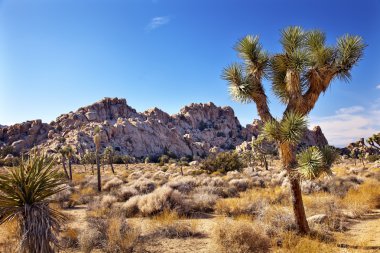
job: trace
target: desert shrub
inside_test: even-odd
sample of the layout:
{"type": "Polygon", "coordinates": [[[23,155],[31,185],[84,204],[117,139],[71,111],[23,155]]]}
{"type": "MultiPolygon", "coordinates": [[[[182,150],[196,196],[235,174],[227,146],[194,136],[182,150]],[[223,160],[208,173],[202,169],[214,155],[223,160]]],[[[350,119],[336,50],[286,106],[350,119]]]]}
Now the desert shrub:
{"type": "Polygon", "coordinates": [[[114,188],[119,186],[124,183],[122,180],[116,177],[114,177],[108,181],[104,184],[103,189],[105,191],[109,191],[114,188]]]}
{"type": "Polygon", "coordinates": [[[79,203],[84,204],[86,204],[90,202],[93,197],[97,194],[97,191],[92,187],[86,187],[79,190],[79,192],[80,198],[79,203]]]}
{"type": "Polygon", "coordinates": [[[64,248],[78,248],[79,246],[79,231],[76,229],[69,227],[65,229],[61,232],[61,236],[60,245],[64,248]]]}
{"type": "Polygon", "coordinates": [[[4,158],[5,157],[9,154],[14,156],[18,154],[15,151],[14,147],[10,145],[7,145],[0,148],[0,158],[4,158]]]}
{"type": "Polygon", "coordinates": [[[124,220],[119,217],[111,217],[106,219],[99,217],[90,217],[87,219],[88,227],[82,231],[79,237],[80,245],[83,252],[90,252],[96,248],[102,249],[106,252],[132,252],[133,248],[137,242],[140,232],[139,230],[128,225],[125,220],[124,220]]]}
{"type": "Polygon", "coordinates": [[[216,202],[215,207],[215,211],[217,214],[221,214],[229,216],[250,215],[258,215],[260,211],[262,211],[268,203],[264,201],[257,199],[254,201],[247,198],[229,198],[227,199],[220,199],[216,202]]]}
{"type": "Polygon", "coordinates": [[[114,253],[115,252],[125,253],[132,252],[138,240],[140,234],[140,230],[132,227],[127,224],[125,220],[124,220],[119,217],[113,217],[108,220],[107,229],[107,233],[106,237],[107,239],[107,243],[106,252],[114,253]]]}
{"type": "Polygon", "coordinates": [[[344,206],[353,212],[357,215],[361,215],[373,209],[380,208],[380,182],[375,180],[371,180],[369,179],[359,186],[354,188],[351,188],[343,199],[342,202],[344,206]]]}
{"type": "MultiPolygon", "coordinates": [[[[331,243],[327,243],[317,238],[313,238],[310,236],[306,236],[308,237],[297,235],[294,231],[289,231],[282,234],[280,241],[281,241],[282,249],[275,252],[298,253],[317,253],[324,252],[335,253],[342,252],[336,245],[331,243]]],[[[349,252],[351,251],[346,251],[349,252]]]]}
{"type": "Polygon", "coordinates": [[[135,215],[137,212],[145,216],[156,214],[166,209],[174,209],[182,204],[183,197],[180,192],[171,188],[167,186],[163,186],[148,194],[135,196],[131,198],[122,206],[122,210],[126,212],[127,216],[135,215]]]}
{"type": "Polygon", "coordinates": [[[194,237],[198,237],[202,235],[198,230],[196,221],[190,222],[181,221],[179,216],[176,211],[171,211],[166,209],[158,215],[152,218],[150,225],[151,235],[168,238],[181,238],[194,237]]]}
{"type": "Polygon", "coordinates": [[[172,188],[178,190],[179,192],[186,193],[190,192],[197,184],[197,182],[195,178],[190,176],[188,176],[169,182],[168,185],[172,188]]]}
{"type": "Polygon", "coordinates": [[[333,177],[332,179],[325,181],[321,183],[321,190],[343,198],[351,188],[355,187],[363,182],[363,180],[359,179],[358,178],[354,176],[349,176],[351,177],[343,177],[337,178],[339,177],[333,177]]]}
{"type": "Polygon", "coordinates": [[[240,192],[245,191],[249,188],[250,184],[250,181],[247,179],[233,179],[228,183],[233,186],[240,192]]]}
{"type": "Polygon", "coordinates": [[[380,155],[369,155],[367,158],[369,162],[374,162],[380,159],[380,155]]]}
{"type": "Polygon", "coordinates": [[[167,163],[169,162],[170,158],[168,155],[164,155],[160,156],[158,160],[159,160],[159,165],[162,166],[167,163]]]}
{"type": "Polygon", "coordinates": [[[289,204],[289,198],[288,193],[283,191],[281,188],[277,187],[278,188],[258,189],[251,189],[247,191],[240,194],[240,197],[236,198],[218,199],[215,205],[215,209],[216,213],[225,215],[229,216],[250,215],[260,216],[265,212],[269,205],[280,204],[289,204]]]}
{"type": "Polygon", "coordinates": [[[199,192],[191,195],[188,201],[187,205],[190,210],[187,212],[191,212],[193,214],[197,212],[210,212],[214,211],[214,206],[216,202],[220,197],[218,195],[214,194],[209,194],[206,192],[199,192]]]}
{"type": "Polygon", "coordinates": [[[140,194],[139,193],[134,187],[130,186],[122,186],[116,193],[119,201],[125,201],[136,195],[140,194]]]}
{"type": "Polygon", "coordinates": [[[230,171],[238,170],[238,171],[242,169],[244,165],[236,152],[222,152],[215,155],[211,155],[209,156],[202,162],[201,169],[206,170],[211,173],[217,171],[223,173],[230,171]]]}
{"type": "Polygon", "coordinates": [[[219,196],[221,198],[228,198],[237,197],[239,193],[235,187],[222,187],[206,186],[197,187],[195,191],[201,193],[205,193],[219,196]]]}
{"type": "Polygon", "coordinates": [[[265,224],[265,230],[267,235],[271,237],[277,236],[281,234],[282,232],[287,231],[296,230],[296,225],[294,220],[294,216],[291,209],[287,207],[276,205],[271,205],[270,207],[265,209],[265,211],[261,213],[262,214],[256,218],[264,224],[265,224]]]}
{"type": "Polygon", "coordinates": [[[111,195],[104,195],[101,199],[100,205],[101,203],[101,208],[106,209],[106,208],[110,208],[111,207],[113,203],[117,202],[117,200],[115,196],[111,195]]]}
{"type": "Polygon", "coordinates": [[[154,181],[145,178],[141,178],[137,180],[130,186],[136,189],[140,194],[146,194],[152,192],[156,189],[156,185],[154,181]]]}
{"type": "Polygon", "coordinates": [[[236,220],[224,220],[217,223],[213,231],[214,242],[219,250],[218,252],[235,253],[260,253],[269,252],[270,248],[270,239],[263,233],[263,229],[257,224],[252,223],[248,221],[236,220]]]}

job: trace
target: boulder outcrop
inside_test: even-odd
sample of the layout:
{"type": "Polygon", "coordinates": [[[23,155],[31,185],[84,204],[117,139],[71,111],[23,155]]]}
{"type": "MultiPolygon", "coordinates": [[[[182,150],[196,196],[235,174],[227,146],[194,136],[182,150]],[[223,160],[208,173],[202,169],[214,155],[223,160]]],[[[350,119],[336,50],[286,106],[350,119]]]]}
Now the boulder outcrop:
{"type": "MultiPolygon", "coordinates": [[[[179,113],[171,115],[157,108],[150,109],[140,114],[126,103],[126,99],[110,98],[105,98],[91,105],[80,108],[75,112],[71,112],[62,115],[49,124],[43,123],[39,120],[35,120],[0,128],[0,145],[12,145],[17,152],[26,151],[35,146],[47,152],[53,152],[63,143],[73,146],[76,152],[80,155],[90,150],[94,150],[94,144],[92,139],[94,128],[99,125],[101,132],[101,147],[113,146],[116,151],[136,157],[157,156],[165,152],[170,152],[180,156],[187,156],[202,157],[212,151],[233,149],[244,141],[251,140],[252,136],[257,136],[261,125],[261,121],[257,120],[243,128],[230,107],[219,107],[211,103],[193,103],[181,109],[179,113]]],[[[313,145],[328,142],[318,126],[307,134],[304,141],[306,145],[313,145]]]]}

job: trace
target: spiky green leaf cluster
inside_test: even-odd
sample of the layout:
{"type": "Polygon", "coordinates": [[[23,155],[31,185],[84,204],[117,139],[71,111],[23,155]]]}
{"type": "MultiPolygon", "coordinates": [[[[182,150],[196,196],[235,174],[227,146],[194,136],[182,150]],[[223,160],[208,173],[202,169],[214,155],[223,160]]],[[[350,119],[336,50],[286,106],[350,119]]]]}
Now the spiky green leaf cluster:
{"type": "Polygon", "coordinates": [[[281,122],[274,120],[266,122],[263,129],[264,133],[269,139],[282,143],[287,142],[287,143],[296,144],[301,140],[307,128],[307,121],[305,117],[296,113],[292,112],[286,114],[281,122]]]}
{"type": "Polygon", "coordinates": [[[31,205],[42,202],[47,200],[47,198],[65,189],[65,182],[58,170],[53,168],[55,161],[50,159],[44,155],[34,156],[26,161],[22,160],[19,167],[10,169],[5,173],[0,175],[0,224],[1,224],[16,214],[26,205],[31,205]]]}
{"type": "Polygon", "coordinates": [[[308,90],[311,86],[324,92],[332,79],[336,77],[346,80],[350,79],[350,71],[355,64],[362,58],[365,46],[361,37],[357,36],[346,35],[339,38],[335,46],[326,45],[326,34],[318,30],[311,30],[307,31],[297,26],[291,26],[282,30],[280,41],[283,49],[280,53],[269,55],[263,48],[259,41],[259,37],[249,35],[238,41],[235,47],[239,57],[243,60],[243,64],[233,64],[223,70],[223,78],[228,81],[231,95],[236,100],[246,103],[252,101],[257,102],[253,99],[254,93],[262,91],[262,78],[269,78],[272,82],[272,90],[282,103],[287,104],[292,100],[297,99],[305,95],[308,90]],[[321,85],[324,79],[327,80],[327,84],[321,85]]]}
{"type": "Polygon", "coordinates": [[[303,178],[311,180],[319,177],[324,174],[331,175],[331,167],[333,163],[338,157],[336,151],[332,148],[328,146],[320,147],[313,146],[306,149],[299,154],[298,154],[297,158],[299,166],[299,171],[303,178]]]}
{"type": "Polygon", "coordinates": [[[238,41],[238,42],[234,49],[238,52],[239,57],[244,61],[244,65],[236,64],[236,63],[229,66],[223,70],[222,78],[228,81],[230,94],[233,99],[239,102],[246,103],[252,101],[256,93],[261,93],[263,88],[262,87],[261,80],[266,74],[269,61],[269,56],[262,48],[258,36],[249,36],[249,35],[238,41]]]}
{"type": "Polygon", "coordinates": [[[55,252],[54,247],[59,247],[58,236],[61,224],[67,219],[62,213],[49,207],[49,197],[65,189],[65,182],[58,170],[53,168],[55,161],[44,155],[34,154],[30,159],[21,161],[19,167],[10,169],[0,175],[0,225],[6,222],[14,219],[18,221],[20,241],[19,248],[21,252],[55,252]]]}

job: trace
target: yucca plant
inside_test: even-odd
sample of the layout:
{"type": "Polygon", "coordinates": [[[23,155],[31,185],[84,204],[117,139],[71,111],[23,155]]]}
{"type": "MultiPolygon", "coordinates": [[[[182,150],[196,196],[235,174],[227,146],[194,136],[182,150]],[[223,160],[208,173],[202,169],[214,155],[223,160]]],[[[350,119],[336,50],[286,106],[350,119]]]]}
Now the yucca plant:
{"type": "Polygon", "coordinates": [[[235,49],[243,63],[234,63],[224,69],[222,77],[228,82],[230,94],[234,100],[244,103],[252,102],[256,104],[258,114],[263,122],[267,123],[265,127],[266,131],[277,143],[283,166],[288,172],[290,182],[293,207],[296,222],[300,233],[306,233],[310,231],[306,218],[299,181],[300,177],[296,156],[296,147],[302,136],[302,130],[306,124],[304,119],[314,107],[318,99],[328,88],[333,80],[337,78],[348,81],[350,77],[350,71],[362,57],[365,46],[361,37],[357,36],[347,35],[339,37],[335,46],[326,45],[326,37],[324,33],[318,30],[305,31],[300,27],[289,27],[281,31],[282,52],[270,55],[262,47],[257,36],[247,36],[238,41],[235,49]],[[278,122],[272,115],[269,108],[267,96],[263,84],[265,77],[272,83],[271,87],[273,92],[286,107],[282,118],[278,122]]]}
{"type": "Polygon", "coordinates": [[[94,134],[93,138],[95,145],[95,149],[96,147],[95,153],[97,168],[98,190],[100,193],[101,191],[101,178],[100,161],[99,153],[101,142],[100,128],[97,125],[94,130],[94,134]]]}
{"type": "Polygon", "coordinates": [[[311,180],[315,179],[323,175],[332,175],[331,167],[334,162],[338,157],[338,153],[331,147],[327,146],[321,147],[317,147],[313,146],[306,149],[299,154],[298,153],[297,159],[299,166],[299,171],[302,177],[306,179],[311,180]]]}
{"type": "Polygon", "coordinates": [[[59,232],[61,225],[66,219],[64,215],[58,211],[49,207],[49,197],[65,189],[65,181],[58,170],[54,168],[55,161],[47,156],[34,154],[27,160],[22,159],[18,167],[11,169],[0,175],[0,224],[14,220],[18,221],[20,242],[19,247],[19,252],[26,253],[54,252],[59,246],[57,236],[59,232]]]}

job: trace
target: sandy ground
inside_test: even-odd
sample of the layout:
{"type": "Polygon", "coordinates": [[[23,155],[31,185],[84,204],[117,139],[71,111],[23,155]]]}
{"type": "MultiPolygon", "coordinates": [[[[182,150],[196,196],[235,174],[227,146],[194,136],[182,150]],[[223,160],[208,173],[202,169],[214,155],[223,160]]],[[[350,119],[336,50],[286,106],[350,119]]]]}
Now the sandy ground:
{"type": "Polygon", "coordinates": [[[341,238],[338,239],[340,246],[346,248],[351,249],[355,249],[359,252],[380,252],[380,208],[370,213],[365,215],[359,219],[352,220],[352,224],[347,232],[343,234],[341,238]]]}

